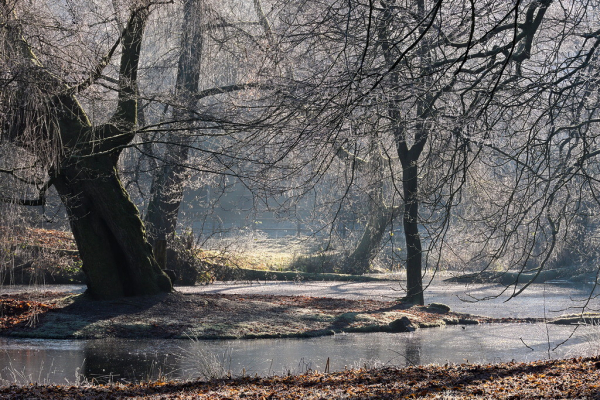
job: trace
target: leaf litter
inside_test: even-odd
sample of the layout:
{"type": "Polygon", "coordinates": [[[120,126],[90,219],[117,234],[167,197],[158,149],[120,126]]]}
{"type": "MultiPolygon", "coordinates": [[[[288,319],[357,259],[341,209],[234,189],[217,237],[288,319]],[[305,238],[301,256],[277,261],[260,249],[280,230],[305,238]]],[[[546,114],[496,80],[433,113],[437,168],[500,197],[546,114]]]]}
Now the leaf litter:
{"type": "Polygon", "coordinates": [[[600,398],[600,357],[589,357],[560,360],[549,360],[524,363],[435,365],[400,368],[354,369],[331,373],[310,372],[300,375],[261,377],[243,377],[201,381],[161,381],[132,384],[85,385],[81,386],[61,385],[0,386],[0,398],[55,399],[116,399],[120,398],[179,399],[327,399],[335,398],[352,399],[594,399],[600,398]]]}

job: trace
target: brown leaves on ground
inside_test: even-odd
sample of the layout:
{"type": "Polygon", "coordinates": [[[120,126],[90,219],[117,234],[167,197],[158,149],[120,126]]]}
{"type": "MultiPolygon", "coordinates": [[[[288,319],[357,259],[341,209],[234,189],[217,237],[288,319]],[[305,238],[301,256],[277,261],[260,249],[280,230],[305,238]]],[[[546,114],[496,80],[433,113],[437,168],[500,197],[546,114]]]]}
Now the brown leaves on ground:
{"type": "Polygon", "coordinates": [[[0,388],[0,398],[70,399],[75,398],[93,399],[97,398],[206,399],[324,399],[338,398],[370,399],[399,399],[403,398],[442,399],[600,399],[600,357],[560,360],[482,365],[465,364],[446,366],[435,365],[404,368],[385,368],[369,370],[359,369],[326,374],[312,372],[296,376],[253,378],[246,377],[205,382],[156,382],[124,385],[70,386],[53,385],[33,386],[13,386],[0,388]]]}
{"type": "MultiPolygon", "coordinates": [[[[33,325],[40,315],[57,307],[53,304],[47,304],[40,300],[55,298],[60,295],[57,293],[51,293],[47,292],[47,297],[39,294],[34,296],[21,294],[9,296],[5,295],[0,296],[0,329],[5,329],[20,325],[33,325]]],[[[64,294],[59,294],[63,296],[64,294]]]]}
{"type": "Polygon", "coordinates": [[[0,237],[9,237],[11,242],[21,245],[32,245],[52,249],[59,249],[76,250],[76,245],[71,233],[63,231],[57,230],[37,228],[19,227],[12,227],[0,226],[0,237]]]}

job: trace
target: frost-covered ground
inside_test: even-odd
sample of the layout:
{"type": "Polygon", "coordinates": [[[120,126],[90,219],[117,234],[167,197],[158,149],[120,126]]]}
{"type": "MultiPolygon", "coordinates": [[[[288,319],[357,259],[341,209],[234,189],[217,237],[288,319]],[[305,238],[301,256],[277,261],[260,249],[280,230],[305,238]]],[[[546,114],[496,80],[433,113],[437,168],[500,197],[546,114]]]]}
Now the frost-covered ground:
{"type": "MultiPolygon", "coordinates": [[[[432,283],[425,291],[425,303],[441,303],[449,305],[453,311],[464,313],[497,317],[514,317],[519,318],[532,317],[541,318],[545,317],[552,318],[565,313],[575,313],[581,311],[581,307],[585,307],[587,311],[596,311],[600,309],[600,298],[589,299],[591,287],[581,287],[541,284],[532,285],[517,297],[508,300],[513,288],[506,288],[500,285],[466,284],[447,283],[439,281],[432,283]]],[[[186,293],[257,294],[291,295],[356,299],[391,300],[404,296],[403,282],[395,281],[369,282],[354,283],[350,282],[288,282],[254,281],[252,282],[217,283],[190,287],[176,287],[176,290],[186,293]]],[[[0,295],[31,290],[43,290],[72,292],[83,291],[85,287],[81,285],[54,285],[24,286],[0,286],[0,295]]]]}

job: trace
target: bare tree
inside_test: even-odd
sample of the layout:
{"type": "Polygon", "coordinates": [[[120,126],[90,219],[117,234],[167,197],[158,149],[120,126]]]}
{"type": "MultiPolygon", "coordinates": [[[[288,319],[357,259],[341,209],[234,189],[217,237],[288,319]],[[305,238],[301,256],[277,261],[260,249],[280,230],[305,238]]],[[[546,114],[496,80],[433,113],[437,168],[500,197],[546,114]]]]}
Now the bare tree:
{"type": "MultiPolygon", "coordinates": [[[[231,147],[227,148],[228,155],[218,144],[218,137],[212,139],[198,128],[203,121],[202,113],[215,108],[225,109],[231,106],[231,100],[226,97],[242,91],[260,87],[269,88],[258,80],[248,82],[248,72],[254,68],[260,69],[261,58],[269,55],[261,43],[266,35],[268,43],[273,41],[272,32],[258,0],[254,4],[254,12],[241,12],[241,17],[251,20],[235,20],[236,13],[230,10],[219,10],[207,1],[184,1],[182,9],[183,17],[180,50],[175,87],[175,102],[171,117],[173,129],[166,135],[164,155],[160,160],[161,165],[154,175],[146,217],[152,240],[171,240],[175,234],[179,211],[189,171],[198,163],[196,154],[210,151],[223,156],[222,160],[233,157],[240,151],[231,147]],[[253,56],[233,54],[234,60],[229,60],[223,55],[245,46],[253,49],[253,56]],[[233,77],[224,76],[234,69],[233,77]],[[236,61],[247,65],[229,65],[236,61]],[[210,140],[201,143],[203,135],[210,140]],[[252,22],[254,16],[258,21],[252,22]]],[[[244,130],[248,128],[244,123],[236,129],[232,119],[228,118],[230,111],[220,112],[219,119],[212,113],[204,124],[215,132],[221,130],[222,136],[228,136],[220,122],[230,129],[244,130]]],[[[210,174],[210,168],[203,164],[206,174],[210,174]]],[[[229,175],[238,175],[230,170],[224,172],[229,175]]],[[[245,158],[240,155],[239,159],[243,162],[245,158]]]]}
{"type": "MultiPolygon", "coordinates": [[[[3,0],[0,5],[3,74],[2,117],[2,139],[25,150],[33,165],[47,172],[42,190],[54,185],[66,207],[72,229],[82,260],[90,294],[96,298],[105,299],[131,295],[153,294],[171,291],[171,282],[155,262],[137,210],[122,187],[116,168],[117,161],[122,148],[130,143],[135,136],[137,119],[137,77],[145,25],[154,5],[151,1],[131,6],[128,18],[121,32],[112,36],[113,43],[97,61],[95,65],[74,69],[67,62],[74,63],[76,54],[70,54],[71,59],[59,60],[57,47],[44,52],[44,40],[52,40],[54,32],[46,32],[47,36],[35,36],[37,27],[32,27],[33,32],[27,32],[26,20],[33,21],[26,4],[3,0]],[[118,68],[118,96],[111,118],[106,124],[93,125],[76,96],[98,81],[102,73],[116,55],[120,46],[121,52],[118,68]]],[[[43,190],[38,201],[43,202],[43,190]]]]}
{"type": "MultiPolygon", "coordinates": [[[[569,255],[579,246],[588,246],[586,251],[588,258],[597,251],[593,223],[589,227],[589,236],[581,235],[579,223],[593,217],[598,204],[597,191],[598,160],[597,93],[598,58],[597,9],[595,2],[580,3],[566,1],[551,3],[541,25],[537,39],[528,47],[528,57],[506,66],[505,73],[509,78],[497,85],[494,101],[481,113],[481,119],[473,123],[482,134],[469,137],[469,141],[482,149],[481,165],[471,169],[470,190],[478,196],[481,205],[464,210],[458,215],[468,221],[470,231],[476,235],[485,267],[517,271],[506,282],[515,297],[544,274],[551,265],[567,260],[572,268],[575,263],[569,255]]],[[[566,270],[567,275],[577,272],[566,270]]]]}
{"type": "MultiPolygon", "coordinates": [[[[400,162],[383,163],[396,183],[392,186],[402,199],[404,232],[406,243],[407,301],[423,304],[423,259],[432,253],[423,249],[422,234],[427,233],[428,247],[441,242],[448,227],[450,209],[458,200],[469,166],[479,154],[478,146],[470,146],[471,122],[481,117],[495,102],[495,96],[515,79],[509,71],[518,70],[530,56],[550,1],[513,3],[415,0],[411,1],[296,3],[294,10],[302,10],[304,14],[281,18],[289,22],[295,35],[284,43],[307,59],[294,64],[300,69],[311,73],[294,75],[295,80],[289,89],[288,103],[293,107],[301,104],[310,120],[302,127],[301,134],[323,142],[335,153],[347,139],[351,121],[359,119],[370,126],[372,136],[394,141],[395,146],[393,158],[400,162]],[[325,140],[322,131],[328,132],[325,140]]],[[[354,169],[359,164],[349,162],[354,169]]]]}
{"type": "Polygon", "coordinates": [[[204,6],[202,2],[196,1],[185,1],[183,5],[183,18],[181,52],[178,63],[175,91],[175,97],[182,107],[173,110],[173,121],[189,121],[181,123],[175,122],[175,131],[166,138],[167,146],[163,163],[156,173],[152,183],[151,196],[146,216],[146,221],[151,233],[151,239],[164,241],[174,234],[176,225],[179,208],[183,195],[183,185],[185,178],[185,165],[187,161],[190,143],[185,134],[186,125],[192,125],[194,120],[193,111],[197,102],[196,97],[198,91],[200,79],[200,70],[203,42],[203,27],[208,16],[203,11],[204,6]]]}

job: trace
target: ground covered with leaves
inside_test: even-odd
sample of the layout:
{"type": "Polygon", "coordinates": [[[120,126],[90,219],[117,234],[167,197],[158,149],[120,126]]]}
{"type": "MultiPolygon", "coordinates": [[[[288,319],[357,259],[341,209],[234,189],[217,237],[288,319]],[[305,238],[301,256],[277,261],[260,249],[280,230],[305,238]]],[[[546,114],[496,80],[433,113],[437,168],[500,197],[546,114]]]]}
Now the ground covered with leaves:
{"type": "Polygon", "coordinates": [[[209,381],[175,382],[162,381],[138,384],[123,384],[84,386],[38,385],[0,387],[0,398],[72,399],[121,398],[181,399],[326,399],[336,398],[367,399],[398,399],[402,398],[447,399],[600,399],[600,357],[575,359],[482,365],[465,364],[440,366],[436,365],[402,368],[356,369],[328,374],[310,372],[302,375],[277,377],[245,377],[209,381]]]}
{"type": "Polygon", "coordinates": [[[368,300],[355,300],[294,296],[216,294],[190,294],[176,293],[111,301],[92,301],[84,295],[71,295],[65,297],[64,293],[40,292],[0,296],[0,335],[18,337],[65,339],[110,338],[185,338],[208,339],[307,337],[327,335],[342,332],[402,332],[421,328],[448,325],[499,322],[536,322],[534,319],[521,320],[478,317],[453,312],[443,305],[413,306],[399,302],[368,300]]]}
{"type": "Polygon", "coordinates": [[[39,316],[56,307],[56,299],[64,297],[64,293],[57,293],[48,292],[44,293],[27,293],[11,295],[0,295],[0,332],[6,332],[15,327],[22,326],[27,326],[34,327],[39,322],[39,316]]]}
{"type": "Polygon", "coordinates": [[[32,246],[36,246],[58,250],[76,250],[76,246],[72,234],[69,232],[57,230],[36,228],[0,226],[0,235],[3,239],[3,243],[12,243],[21,247],[32,246]]]}
{"type": "Polygon", "coordinates": [[[78,253],[73,237],[69,232],[48,229],[0,226],[0,283],[5,284],[74,283],[83,282],[84,278],[78,253]]]}

